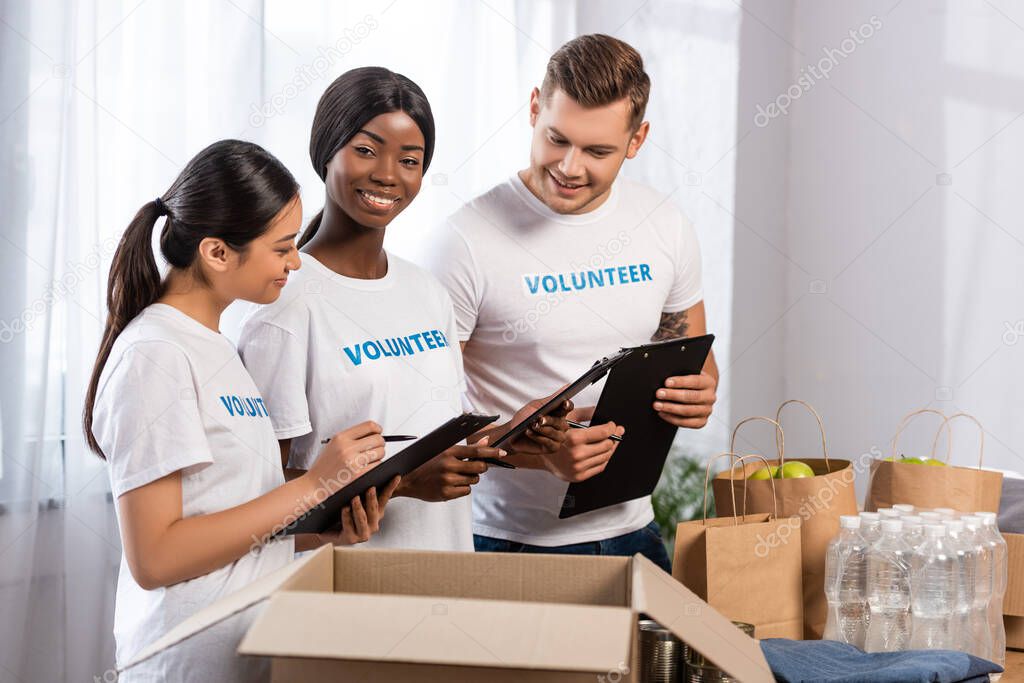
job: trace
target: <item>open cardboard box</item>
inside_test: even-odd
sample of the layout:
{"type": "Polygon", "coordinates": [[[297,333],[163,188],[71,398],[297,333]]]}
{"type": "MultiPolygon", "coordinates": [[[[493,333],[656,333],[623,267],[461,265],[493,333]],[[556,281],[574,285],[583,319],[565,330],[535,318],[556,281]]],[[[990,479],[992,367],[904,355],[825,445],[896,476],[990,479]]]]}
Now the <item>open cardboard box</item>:
{"type": "Polygon", "coordinates": [[[746,682],[775,681],[757,642],[643,556],[615,557],[342,549],[325,546],[190,617],[134,659],[136,663],[174,645],[260,601],[268,601],[237,648],[241,655],[271,656],[273,682],[331,680],[388,681],[489,681],[515,683],[542,681],[637,681],[637,621],[641,612],[660,623],[734,678],[746,682]]]}

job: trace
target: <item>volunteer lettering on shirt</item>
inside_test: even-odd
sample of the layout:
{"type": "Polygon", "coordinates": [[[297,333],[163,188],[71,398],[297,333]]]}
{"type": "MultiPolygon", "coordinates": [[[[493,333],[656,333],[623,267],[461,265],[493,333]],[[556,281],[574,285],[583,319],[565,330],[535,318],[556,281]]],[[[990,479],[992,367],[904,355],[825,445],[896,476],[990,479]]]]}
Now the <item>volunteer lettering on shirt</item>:
{"type": "Polygon", "coordinates": [[[435,329],[392,338],[369,340],[350,346],[344,346],[343,350],[354,366],[361,365],[364,359],[373,361],[381,359],[409,356],[431,350],[443,349],[449,346],[447,338],[440,330],[435,329]]]}
{"type": "Polygon", "coordinates": [[[220,401],[230,416],[270,417],[261,397],[240,397],[236,395],[227,396],[223,395],[219,397],[220,401]]]}
{"type": "Polygon", "coordinates": [[[524,283],[530,294],[564,292],[613,286],[653,281],[651,266],[647,262],[593,270],[583,270],[566,273],[528,274],[523,276],[524,283]]]}

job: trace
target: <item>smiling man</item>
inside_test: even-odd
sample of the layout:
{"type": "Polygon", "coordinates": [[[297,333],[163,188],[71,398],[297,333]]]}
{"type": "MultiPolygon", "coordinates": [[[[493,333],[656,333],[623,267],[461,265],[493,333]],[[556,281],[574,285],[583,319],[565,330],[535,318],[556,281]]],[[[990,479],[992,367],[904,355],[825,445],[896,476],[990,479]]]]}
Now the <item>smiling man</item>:
{"type": "MultiPolygon", "coordinates": [[[[551,57],[542,86],[530,94],[530,122],[533,128],[529,167],[464,206],[447,221],[432,266],[453,297],[471,400],[476,409],[509,415],[533,396],[544,395],[573,380],[596,360],[625,346],[706,333],[699,247],[693,226],[666,197],[647,187],[618,177],[623,162],[638,155],[650,128],[644,117],[651,84],[639,54],[626,43],[605,35],[585,35],[568,42],[551,57]]],[[[524,469],[489,471],[474,491],[474,546],[481,551],[630,555],[640,551],[667,570],[670,566],[648,497],[559,520],[567,485],[600,474],[616,449],[609,436],[623,431],[610,424],[569,431],[570,444],[586,446],[527,464],[524,469]]],[[[714,404],[718,372],[712,355],[700,376],[670,378],[651,400],[652,409],[672,425],[695,429],[705,426],[714,404]]],[[[600,394],[600,384],[577,396],[576,406],[593,406],[600,394]]]]}

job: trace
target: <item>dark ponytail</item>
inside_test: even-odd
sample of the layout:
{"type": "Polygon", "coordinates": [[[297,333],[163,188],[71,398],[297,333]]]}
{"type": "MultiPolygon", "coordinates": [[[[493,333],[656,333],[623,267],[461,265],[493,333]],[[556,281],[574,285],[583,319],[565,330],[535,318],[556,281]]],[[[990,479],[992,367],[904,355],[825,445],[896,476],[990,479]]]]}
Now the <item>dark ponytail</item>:
{"type": "MultiPolygon", "coordinates": [[[[425,145],[422,169],[424,174],[430,165],[434,148],[435,132],[433,117],[429,102],[420,87],[408,78],[382,67],[360,67],[344,73],[329,86],[319,101],[312,125],[310,144],[310,157],[315,171],[325,182],[327,165],[338,151],[352,139],[365,124],[377,116],[397,111],[403,111],[416,123],[424,137],[425,145]]],[[[308,243],[320,226],[323,209],[309,222],[298,243],[299,248],[308,243]]]]}
{"type": "Polygon", "coordinates": [[[190,270],[200,283],[205,280],[196,259],[200,242],[207,238],[219,238],[236,251],[244,254],[249,243],[266,232],[275,218],[297,195],[298,185],[289,171],[272,155],[256,144],[235,140],[223,140],[208,146],[191,160],[164,195],[144,205],[137,213],[124,233],[114,255],[108,278],[107,297],[108,316],[85,399],[83,426],[88,445],[97,455],[104,456],[93,433],[93,411],[101,375],[116,340],[129,323],[162,295],[164,288],[152,247],[152,232],[160,217],[167,216],[160,234],[160,251],[172,269],[190,270]]]}

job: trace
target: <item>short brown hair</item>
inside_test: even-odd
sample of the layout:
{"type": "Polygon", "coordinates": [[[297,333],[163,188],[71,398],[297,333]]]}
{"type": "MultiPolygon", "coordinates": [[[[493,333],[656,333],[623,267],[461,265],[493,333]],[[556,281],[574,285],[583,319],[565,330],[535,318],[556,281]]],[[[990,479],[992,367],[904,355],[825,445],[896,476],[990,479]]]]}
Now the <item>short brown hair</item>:
{"type": "Polygon", "coordinates": [[[629,100],[631,109],[630,124],[631,130],[636,130],[642,123],[649,96],[650,78],[644,70],[642,57],[635,49],[625,42],[604,34],[588,34],[576,38],[563,45],[550,57],[540,95],[546,100],[556,88],[560,89],[585,108],[607,105],[625,98],[629,100]]]}

